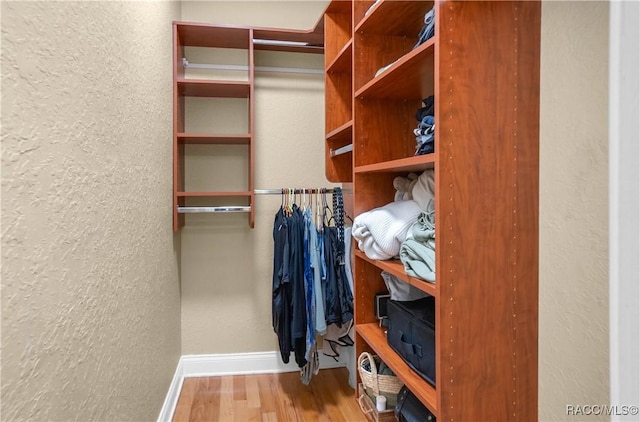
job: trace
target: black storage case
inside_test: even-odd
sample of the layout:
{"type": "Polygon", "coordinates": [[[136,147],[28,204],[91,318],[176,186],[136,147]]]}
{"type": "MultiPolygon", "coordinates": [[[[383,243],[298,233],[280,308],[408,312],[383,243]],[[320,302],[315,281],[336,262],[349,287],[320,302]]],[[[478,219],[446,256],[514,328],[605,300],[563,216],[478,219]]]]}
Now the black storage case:
{"type": "Polygon", "coordinates": [[[387,334],[388,343],[405,361],[411,367],[428,382],[435,386],[435,298],[431,296],[413,301],[399,301],[389,300],[387,307],[389,324],[387,334]]]}

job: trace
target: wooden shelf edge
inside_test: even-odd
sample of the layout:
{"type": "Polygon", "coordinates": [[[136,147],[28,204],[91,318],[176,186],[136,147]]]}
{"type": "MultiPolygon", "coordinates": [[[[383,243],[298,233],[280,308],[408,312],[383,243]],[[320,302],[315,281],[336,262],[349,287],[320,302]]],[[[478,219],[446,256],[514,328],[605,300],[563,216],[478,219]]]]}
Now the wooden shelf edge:
{"type": "Polygon", "coordinates": [[[186,79],[182,78],[176,80],[178,85],[186,85],[190,84],[195,85],[209,85],[232,86],[250,86],[250,81],[240,80],[230,80],[208,79],[186,79]]]}
{"type": "Polygon", "coordinates": [[[337,128],[326,134],[325,140],[332,141],[344,138],[348,138],[350,143],[351,136],[349,135],[349,131],[352,131],[353,125],[353,120],[350,120],[337,128]]]}
{"type": "Polygon", "coordinates": [[[176,79],[176,84],[175,88],[178,96],[191,97],[229,98],[249,98],[252,92],[252,83],[249,81],[238,81],[199,79],[181,79],[176,79]]]}
{"type": "Polygon", "coordinates": [[[422,171],[434,167],[436,160],[436,154],[433,153],[428,154],[384,162],[366,165],[358,166],[354,168],[354,173],[396,172],[422,171]]]}
{"type": "Polygon", "coordinates": [[[356,324],[356,331],[374,351],[391,369],[400,379],[433,414],[438,418],[437,398],[436,389],[421,377],[411,368],[407,365],[404,361],[388,344],[385,332],[378,325],[378,323],[369,323],[365,324],[356,324]]]}
{"type": "Polygon", "coordinates": [[[421,279],[409,276],[406,272],[402,263],[398,260],[388,260],[384,261],[380,260],[375,260],[368,258],[364,252],[356,248],[354,252],[356,257],[362,259],[391,274],[403,281],[434,297],[438,296],[436,284],[433,284],[421,279]]]}
{"type": "Polygon", "coordinates": [[[361,32],[368,24],[372,16],[374,16],[381,7],[384,1],[380,1],[376,4],[375,2],[369,10],[367,14],[364,15],[360,21],[356,23],[353,32],[356,33],[361,32]]]}
{"type": "Polygon", "coordinates": [[[331,63],[327,66],[325,71],[326,73],[337,72],[335,73],[343,72],[347,73],[351,72],[351,65],[348,66],[343,66],[343,61],[351,63],[351,55],[353,43],[352,37],[338,53],[331,63]],[[345,67],[345,69],[341,68],[345,67]]]}

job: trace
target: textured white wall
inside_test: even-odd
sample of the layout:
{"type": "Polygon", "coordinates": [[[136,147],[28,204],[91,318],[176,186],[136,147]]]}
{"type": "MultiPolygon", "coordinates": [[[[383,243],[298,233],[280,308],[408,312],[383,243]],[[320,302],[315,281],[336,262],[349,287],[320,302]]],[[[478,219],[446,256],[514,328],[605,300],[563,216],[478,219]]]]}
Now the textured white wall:
{"type": "Polygon", "coordinates": [[[179,2],[2,2],[2,113],[2,420],[52,421],[57,420],[139,421],[156,419],[180,356],[180,309],[178,261],[171,224],[172,114],[171,21],[180,17],[179,2]]]}
{"type": "MultiPolygon", "coordinates": [[[[256,213],[255,229],[249,229],[246,214],[206,215],[187,215],[186,224],[182,231],[182,354],[234,353],[277,350],[277,339],[271,326],[271,288],[273,245],[272,232],[273,218],[280,204],[280,196],[260,195],[256,199],[256,213]]],[[[330,186],[324,175],[324,79],[322,75],[310,75],[271,73],[257,73],[255,84],[255,187],[259,189],[330,186]]],[[[315,25],[326,3],[297,1],[281,2],[268,1],[256,2],[213,1],[209,2],[183,2],[182,19],[188,21],[271,27],[309,28],[315,25]]],[[[197,146],[188,151],[186,183],[196,187],[204,183],[213,187],[227,186],[231,189],[241,189],[246,168],[241,147],[229,147],[220,152],[220,147],[203,148],[197,146]],[[215,157],[219,152],[230,165],[223,169],[224,163],[215,157]]],[[[256,52],[256,64],[262,66],[323,68],[323,55],[256,52]]],[[[246,116],[246,107],[232,105],[227,109],[218,107],[217,114],[226,115],[226,126],[214,121],[220,129],[239,126],[235,116],[246,116]]],[[[213,115],[206,107],[195,103],[189,111],[197,116],[190,122],[199,129],[212,119],[198,118],[198,113],[213,115]]]]}
{"type": "Polygon", "coordinates": [[[608,85],[608,4],[604,2],[566,2],[544,1],[542,5],[540,190],[540,237],[539,416],[541,421],[580,420],[608,420],[606,416],[567,416],[567,405],[600,405],[609,403],[608,324],[608,85]]]}

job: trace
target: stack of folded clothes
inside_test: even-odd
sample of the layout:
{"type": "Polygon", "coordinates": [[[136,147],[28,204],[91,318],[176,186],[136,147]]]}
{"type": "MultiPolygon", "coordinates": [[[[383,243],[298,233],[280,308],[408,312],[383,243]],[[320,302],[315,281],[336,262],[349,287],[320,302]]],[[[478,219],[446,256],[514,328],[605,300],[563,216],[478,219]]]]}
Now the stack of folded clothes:
{"type": "Polygon", "coordinates": [[[416,277],[435,284],[435,219],[433,205],[430,203],[431,212],[422,212],[417,221],[410,229],[407,233],[405,240],[402,244],[400,250],[400,259],[404,266],[406,273],[411,276],[416,277]]]}
{"type": "Polygon", "coordinates": [[[423,100],[424,106],[419,109],[416,113],[416,118],[418,122],[418,127],[413,131],[416,136],[416,150],[415,155],[422,155],[434,152],[435,132],[434,103],[434,96],[430,96],[423,100]]]}
{"type": "Polygon", "coordinates": [[[426,170],[419,177],[412,173],[407,177],[398,177],[393,181],[397,191],[394,201],[381,207],[376,208],[358,215],[354,220],[351,234],[358,243],[358,248],[364,252],[370,259],[386,260],[398,257],[409,232],[423,213],[433,211],[434,197],[434,175],[433,170],[426,170]]]}

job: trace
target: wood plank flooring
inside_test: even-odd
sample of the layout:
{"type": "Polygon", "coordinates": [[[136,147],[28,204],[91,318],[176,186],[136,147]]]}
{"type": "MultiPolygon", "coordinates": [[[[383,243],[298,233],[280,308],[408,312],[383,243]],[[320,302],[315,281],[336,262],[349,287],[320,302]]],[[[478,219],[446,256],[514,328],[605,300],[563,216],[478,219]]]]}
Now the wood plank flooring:
{"type": "Polygon", "coordinates": [[[307,387],[302,383],[297,372],[270,374],[228,376],[185,379],[173,418],[173,422],[200,422],[209,421],[232,422],[258,421],[263,422],[323,421],[342,422],[363,422],[368,421],[360,409],[353,390],[348,383],[348,372],[346,368],[323,369],[313,378],[307,387]]]}

